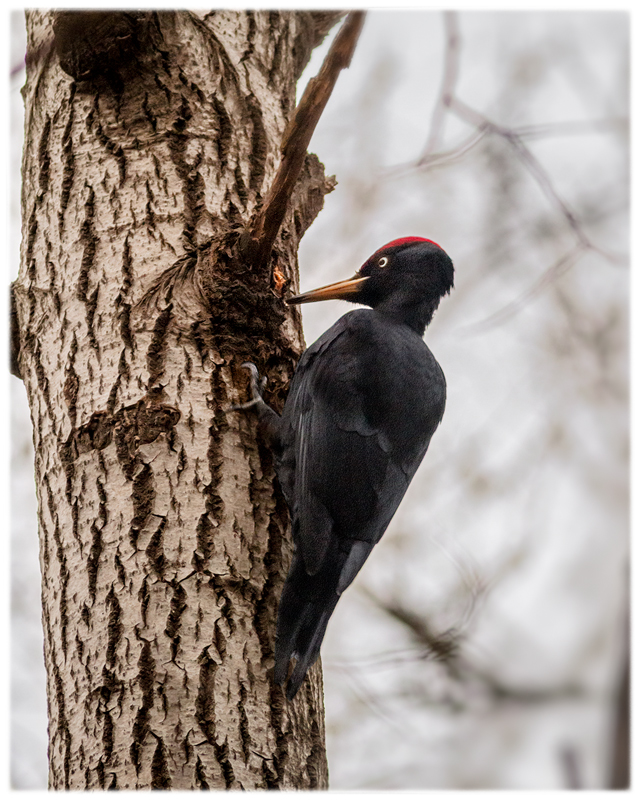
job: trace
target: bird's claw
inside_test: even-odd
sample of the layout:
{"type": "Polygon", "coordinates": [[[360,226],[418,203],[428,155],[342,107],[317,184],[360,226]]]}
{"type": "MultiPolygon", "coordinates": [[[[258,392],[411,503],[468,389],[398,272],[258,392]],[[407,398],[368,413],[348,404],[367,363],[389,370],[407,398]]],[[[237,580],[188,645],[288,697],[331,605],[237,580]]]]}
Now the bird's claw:
{"type": "Polygon", "coordinates": [[[234,404],[229,407],[230,411],[246,410],[255,406],[263,401],[262,394],[267,382],[266,376],[261,378],[255,365],[251,362],[243,362],[241,366],[250,372],[250,383],[252,399],[250,401],[240,404],[234,404]]]}

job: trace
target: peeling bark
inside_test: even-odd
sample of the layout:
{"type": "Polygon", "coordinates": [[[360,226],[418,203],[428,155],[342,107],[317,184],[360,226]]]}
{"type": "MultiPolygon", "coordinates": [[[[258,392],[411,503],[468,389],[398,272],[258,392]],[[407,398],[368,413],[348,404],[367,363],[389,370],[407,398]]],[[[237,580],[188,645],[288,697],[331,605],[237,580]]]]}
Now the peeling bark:
{"type": "Polygon", "coordinates": [[[299,312],[281,299],[286,286],[298,289],[296,248],[332,186],[315,157],[308,157],[266,273],[242,260],[241,234],[270,187],[279,159],[279,143],[294,106],[296,81],[312,50],[339,12],[228,11],[126,14],[128,57],[115,65],[100,59],[89,69],[75,50],[64,63],[77,65],[75,79],[60,69],[61,50],[51,47],[55,12],[28,11],[29,57],[26,102],[21,270],[12,292],[12,318],[16,324],[15,366],[25,381],[33,420],[39,513],[45,658],[48,678],[50,786],[56,789],[189,789],[322,788],[327,786],[321,671],[317,664],[293,704],[271,682],[276,607],[291,555],[288,515],[268,451],[259,444],[251,415],[227,414],[229,405],[244,398],[246,375],[239,365],[249,357],[268,378],[267,400],[280,408],[303,342],[299,312]]]}

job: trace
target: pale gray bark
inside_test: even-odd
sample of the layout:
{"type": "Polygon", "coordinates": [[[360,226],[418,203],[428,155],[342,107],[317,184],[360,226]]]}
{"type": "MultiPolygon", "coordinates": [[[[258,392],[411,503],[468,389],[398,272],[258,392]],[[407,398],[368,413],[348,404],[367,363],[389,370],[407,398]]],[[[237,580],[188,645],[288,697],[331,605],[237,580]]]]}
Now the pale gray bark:
{"type": "Polygon", "coordinates": [[[269,377],[268,400],[280,407],[303,342],[299,313],[282,302],[282,279],[297,288],[297,245],[330,187],[317,160],[309,157],[276,246],[277,281],[255,274],[237,258],[237,237],[269,187],[279,160],[278,145],[295,100],[295,80],[334,16],[304,12],[174,12],[150,15],[150,45],[121,80],[75,81],[63,71],[51,47],[52,12],[27,13],[30,60],[24,95],[26,109],[21,270],[14,290],[20,342],[19,368],[27,389],[33,422],[39,507],[45,657],[48,679],[51,788],[321,788],[327,786],[321,670],[317,664],[292,705],[270,681],[277,602],[291,554],[287,510],[277,485],[269,453],[259,443],[251,416],[226,411],[231,403],[245,399],[246,376],[239,364],[250,358],[269,377]],[[136,304],[154,280],[183,257],[181,271],[198,279],[173,283],[173,292],[136,312],[136,304]]]}

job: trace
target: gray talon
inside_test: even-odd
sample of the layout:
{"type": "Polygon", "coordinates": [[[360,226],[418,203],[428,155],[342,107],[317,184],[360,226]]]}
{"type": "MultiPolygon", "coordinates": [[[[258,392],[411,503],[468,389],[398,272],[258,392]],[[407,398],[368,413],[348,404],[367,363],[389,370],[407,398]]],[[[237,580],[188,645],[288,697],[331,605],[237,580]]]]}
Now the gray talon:
{"type": "Polygon", "coordinates": [[[251,375],[250,385],[252,398],[250,401],[240,404],[234,404],[229,407],[229,411],[234,411],[245,410],[255,406],[263,401],[262,396],[262,392],[266,386],[267,380],[266,375],[261,379],[258,371],[255,365],[251,362],[244,362],[241,366],[249,371],[251,375]]]}

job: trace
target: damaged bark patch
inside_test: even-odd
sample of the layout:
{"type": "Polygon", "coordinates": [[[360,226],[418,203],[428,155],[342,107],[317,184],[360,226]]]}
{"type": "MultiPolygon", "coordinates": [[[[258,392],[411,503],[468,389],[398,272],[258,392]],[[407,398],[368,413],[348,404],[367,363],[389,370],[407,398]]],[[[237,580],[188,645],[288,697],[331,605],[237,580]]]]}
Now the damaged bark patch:
{"type": "Polygon", "coordinates": [[[114,415],[114,436],[116,440],[116,450],[124,472],[131,479],[133,475],[133,462],[140,446],[154,442],[162,433],[169,434],[179,420],[181,415],[179,410],[170,406],[157,403],[154,399],[147,396],[134,405],[123,408],[114,415]]]}
{"type": "Polygon", "coordinates": [[[152,13],[139,11],[115,11],[56,11],[53,25],[54,45],[61,69],[77,81],[99,80],[120,84],[130,64],[136,64],[153,42],[152,13]]]}
{"type": "MultiPolygon", "coordinates": [[[[255,270],[241,228],[228,226],[187,255],[182,257],[155,279],[134,309],[148,320],[152,308],[158,308],[163,301],[173,304],[172,323],[189,332],[203,360],[208,351],[215,350],[226,360],[250,360],[264,363],[270,360],[286,360],[292,372],[299,355],[282,331],[282,325],[290,312],[283,298],[271,285],[271,271],[255,270]]],[[[285,254],[274,250],[273,257],[275,263],[286,261],[285,254]]]]}
{"type": "Polygon", "coordinates": [[[206,326],[201,328],[211,346],[226,360],[238,359],[265,362],[270,358],[284,358],[291,361],[292,367],[297,360],[298,354],[292,351],[290,342],[282,336],[281,328],[289,312],[283,299],[272,290],[268,274],[253,269],[250,254],[243,253],[243,236],[238,230],[229,232],[225,237],[212,240],[207,248],[202,248],[196,267],[198,274],[197,278],[204,301],[206,326]]]}
{"type": "Polygon", "coordinates": [[[179,410],[171,406],[159,403],[155,397],[147,395],[135,404],[120,409],[111,415],[107,410],[94,412],[87,423],[73,430],[67,440],[62,446],[60,455],[68,475],[73,473],[73,462],[81,455],[94,450],[100,451],[109,445],[115,439],[117,455],[123,470],[129,480],[133,480],[135,469],[137,452],[140,446],[154,441],[163,433],[168,434],[174,429],[181,415],[179,410]]]}

